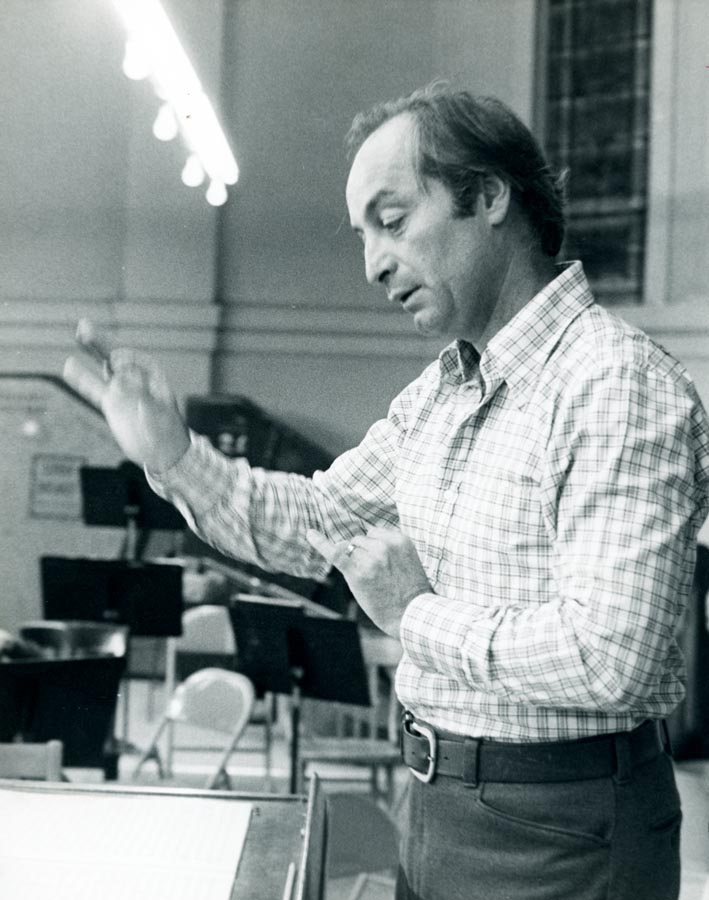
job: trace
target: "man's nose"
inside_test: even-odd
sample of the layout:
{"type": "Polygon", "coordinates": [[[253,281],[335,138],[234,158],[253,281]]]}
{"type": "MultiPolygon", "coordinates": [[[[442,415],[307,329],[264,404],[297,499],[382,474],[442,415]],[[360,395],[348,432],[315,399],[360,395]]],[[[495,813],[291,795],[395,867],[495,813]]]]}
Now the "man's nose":
{"type": "Polygon", "coordinates": [[[385,284],[392,273],[395,266],[393,259],[382,242],[377,240],[369,240],[365,245],[364,258],[365,256],[365,271],[367,280],[370,284],[375,285],[379,283],[385,284]]]}

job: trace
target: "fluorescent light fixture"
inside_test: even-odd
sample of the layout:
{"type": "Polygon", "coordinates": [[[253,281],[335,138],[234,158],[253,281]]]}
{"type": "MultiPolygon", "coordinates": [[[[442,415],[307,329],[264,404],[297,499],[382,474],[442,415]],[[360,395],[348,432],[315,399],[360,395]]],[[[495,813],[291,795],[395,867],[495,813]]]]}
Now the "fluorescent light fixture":
{"type": "Polygon", "coordinates": [[[113,0],[127,33],[123,72],[131,79],[149,78],[161,103],[152,130],[158,139],[165,141],[181,135],[189,155],[182,172],[182,181],[189,186],[199,186],[206,175],[211,181],[206,193],[209,204],[220,206],[227,200],[226,185],[236,184],[239,174],[239,169],[213,108],[159,0],[113,0]]]}

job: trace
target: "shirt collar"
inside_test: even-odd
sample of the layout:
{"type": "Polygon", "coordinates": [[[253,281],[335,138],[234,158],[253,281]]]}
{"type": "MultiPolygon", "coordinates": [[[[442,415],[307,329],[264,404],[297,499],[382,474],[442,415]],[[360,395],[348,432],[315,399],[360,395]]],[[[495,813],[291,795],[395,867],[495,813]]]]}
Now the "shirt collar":
{"type": "Polygon", "coordinates": [[[586,308],[593,304],[594,300],[580,260],[559,266],[560,273],[528,302],[489,342],[482,355],[467,341],[457,339],[439,354],[440,379],[460,383],[471,379],[479,371],[484,380],[486,393],[492,391],[504,381],[508,385],[511,396],[524,406],[527,392],[536,382],[543,366],[564,330],[586,308]]]}

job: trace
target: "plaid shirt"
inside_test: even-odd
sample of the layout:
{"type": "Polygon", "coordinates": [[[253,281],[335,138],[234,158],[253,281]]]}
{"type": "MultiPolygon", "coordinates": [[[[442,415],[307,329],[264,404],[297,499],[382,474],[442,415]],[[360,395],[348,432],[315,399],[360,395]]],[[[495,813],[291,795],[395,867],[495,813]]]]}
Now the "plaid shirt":
{"type": "Polygon", "coordinates": [[[311,479],[250,468],[244,460],[226,460],[199,436],[179,464],[151,482],[159,493],[172,499],[199,533],[223,551],[266,568],[313,578],[324,575],[323,561],[305,540],[305,529],[315,527],[334,540],[345,540],[375,524],[398,526],[413,540],[433,589],[409,604],[400,627],[404,654],[397,673],[397,692],[403,704],[434,725],[458,733],[509,741],[559,740],[631,728],[647,717],[664,717],[683,697],[684,665],[674,636],[691,585],[697,534],[708,510],[709,424],[692,382],[682,366],[648,338],[594,303],[580,263],[571,264],[490,340],[481,357],[464,341],[455,342],[392,402],[387,418],[374,424],[361,443],[311,479]]]}

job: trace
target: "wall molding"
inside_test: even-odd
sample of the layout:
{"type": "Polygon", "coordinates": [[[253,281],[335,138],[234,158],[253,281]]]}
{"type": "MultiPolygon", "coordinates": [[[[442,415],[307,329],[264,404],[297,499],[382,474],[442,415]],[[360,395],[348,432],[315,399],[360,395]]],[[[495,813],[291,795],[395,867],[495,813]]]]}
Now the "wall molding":
{"type": "Polygon", "coordinates": [[[222,353],[231,354],[275,352],[309,356],[384,357],[410,358],[427,360],[436,356],[442,345],[440,340],[423,338],[415,333],[410,317],[396,310],[363,308],[304,307],[251,303],[225,306],[219,329],[218,349],[222,353]]]}
{"type": "Polygon", "coordinates": [[[166,300],[127,301],[113,300],[66,300],[23,298],[1,298],[0,303],[0,345],[61,348],[73,345],[75,327],[79,318],[87,316],[100,327],[106,329],[114,339],[138,347],[171,352],[182,350],[211,354],[215,347],[219,308],[214,304],[196,304],[166,300]]]}

